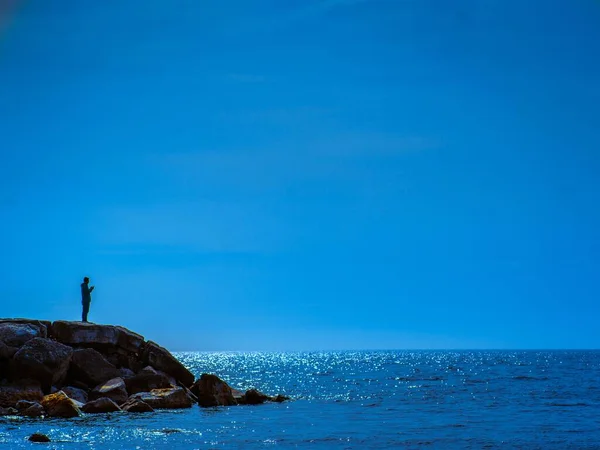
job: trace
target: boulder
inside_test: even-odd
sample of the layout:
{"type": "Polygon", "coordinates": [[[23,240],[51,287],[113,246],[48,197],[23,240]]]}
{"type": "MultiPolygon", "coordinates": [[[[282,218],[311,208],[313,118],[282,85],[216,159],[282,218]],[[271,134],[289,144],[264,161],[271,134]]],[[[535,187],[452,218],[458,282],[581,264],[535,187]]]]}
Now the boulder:
{"type": "Polygon", "coordinates": [[[44,407],[40,404],[39,403],[35,403],[26,409],[20,412],[21,415],[27,417],[41,417],[45,415],[45,411],[44,407]]]}
{"type": "Polygon", "coordinates": [[[88,395],[86,391],[82,389],[72,386],[68,386],[61,389],[71,399],[84,404],[88,402],[88,395]]]}
{"type": "Polygon", "coordinates": [[[55,321],[51,327],[51,333],[54,338],[60,342],[70,345],[105,348],[110,347],[120,348],[130,352],[137,353],[144,342],[144,337],[119,326],[103,325],[81,322],[55,321]]]}
{"type": "Polygon", "coordinates": [[[270,397],[264,394],[255,389],[249,389],[245,394],[239,401],[240,404],[253,405],[261,404],[272,399],[270,397]]]}
{"type": "Polygon", "coordinates": [[[19,348],[8,345],[2,341],[0,341],[0,360],[6,360],[11,359],[18,350],[18,349],[19,348]]]}
{"type": "Polygon", "coordinates": [[[120,371],[116,367],[106,360],[102,354],[95,350],[90,348],[74,350],[69,371],[70,378],[84,382],[89,386],[95,386],[120,375],[120,371]]]}
{"type": "Polygon", "coordinates": [[[230,386],[225,382],[215,375],[209,374],[202,374],[200,378],[193,385],[190,389],[193,394],[198,398],[199,405],[204,407],[221,406],[227,406],[237,404],[230,386]]]}
{"type": "Polygon", "coordinates": [[[15,409],[16,408],[10,407],[6,408],[0,407],[0,416],[15,415],[19,412],[15,409]]]}
{"type": "Polygon", "coordinates": [[[39,403],[36,402],[27,400],[20,400],[16,403],[15,408],[20,412],[21,412],[32,406],[39,403]]]}
{"type": "Polygon", "coordinates": [[[81,410],[85,413],[105,413],[112,412],[121,411],[121,408],[112,400],[109,398],[103,397],[86,403],[81,410]]]}
{"type": "Polygon", "coordinates": [[[33,433],[28,439],[29,441],[34,442],[44,443],[51,442],[51,441],[49,437],[43,434],[39,433],[33,433]]]}
{"type": "Polygon", "coordinates": [[[154,368],[148,366],[132,377],[125,380],[126,387],[129,394],[135,394],[141,392],[148,392],[154,389],[172,388],[175,387],[167,375],[161,372],[157,372],[154,368]]]}
{"type": "Polygon", "coordinates": [[[73,351],[74,350],[70,347],[49,339],[39,338],[33,338],[23,345],[16,353],[13,358],[16,377],[21,378],[31,378],[40,381],[44,390],[48,392],[53,384],[60,385],[66,377],[73,351]]]}
{"type": "Polygon", "coordinates": [[[190,397],[181,386],[176,388],[160,389],[154,389],[149,392],[143,392],[132,395],[130,399],[140,400],[146,403],[155,409],[167,409],[190,408],[193,403],[190,397]]]}
{"type": "Polygon", "coordinates": [[[135,376],[135,372],[132,371],[132,370],[125,367],[123,367],[119,369],[119,376],[124,379],[127,379],[132,377],[135,376]]]}
{"type": "Polygon", "coordinates": [[[145,402],[139,399],[134,398],[130,398],[125,403],[121,405],[122,410],[128,412],[140,413],[147,412],[154,412],[153,408],[145,402]]]}
{"type": "Polygon", "coordinates": [[[39,382],[34,380],[22,380],[15,383],[0,385],[0,407],[8,407],[15,406],[20,400],[27,400],[37,402],[41,401],[43,397],[43,393],[39,382]]]}
{"type": "Polygon", "coordinates": [[[5,322],[0,324],[0,341],[4,342],[7,346],[20,347],[32,339],[45,337],[39,327],[37,327],[31,324],[5,322]]]}
{"type": "Polygon", "coordinates": [[[279,394],[270,400],[276,403],[281,403],[285,401],[290,400],[290,397],[279,394]]]}
{"type": "Polygon", "coordinates": [[[124,403],[129,397],[127,392],[125,383],[123,379],[117,377],[95,387],[89,394],[89,399],[93,400],[101,398],[108,398],[119,404],[124,403]]]}
{"type": "Polygon", "coordinates": [[[45,396],[42,400],[41,404],[49,417],[57,417],[68,418],[80,416],[80,410],[76,403],[60,390],[59,392],[45,396]]]}
{"type": "Polygon", "coordinates": [[[170,375],[187,387],[191,386],[194,382],[194,375],[168,351],[154,342],[148,341],[144,347],[142,353],[142,359],[144,363],[153,367],[170,375]]]}
{"type": "Polygon", "coordinates": [[[8,323],[19,324],[24,324],[31,325],[39,329],[40,333],[40,337],[45,338],[49,337],[49,333],[51,322],[49,321],[30,319],[20,318],[4,319],[0,319],[0,324],[8,323]]]}

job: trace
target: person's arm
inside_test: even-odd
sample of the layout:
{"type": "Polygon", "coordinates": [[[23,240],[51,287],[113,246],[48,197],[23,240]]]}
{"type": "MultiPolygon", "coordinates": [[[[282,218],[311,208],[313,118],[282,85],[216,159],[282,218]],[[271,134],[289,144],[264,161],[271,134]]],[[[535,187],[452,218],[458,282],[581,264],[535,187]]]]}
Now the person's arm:
{"type": "Polygon", "coordinates": [[[93,290],[94,290],[95,286],[91,286],[89,289],[90,294],[93,290]]]}

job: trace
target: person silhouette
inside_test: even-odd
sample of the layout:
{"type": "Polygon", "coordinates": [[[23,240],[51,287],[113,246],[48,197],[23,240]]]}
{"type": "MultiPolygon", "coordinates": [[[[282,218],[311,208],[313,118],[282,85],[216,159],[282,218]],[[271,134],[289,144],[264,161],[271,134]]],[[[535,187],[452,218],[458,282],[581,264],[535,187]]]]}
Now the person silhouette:
{"type": "Polygon", "coordinates": [[[94,286],[89,287],[89,281],[90,281],[88,277],[84,277],[83,282],[81,285],[82,304],[83,308],[82,315],[82,322],[88,322],[87,319],[91,302],[91,293],[94,289],[94,286]]]}

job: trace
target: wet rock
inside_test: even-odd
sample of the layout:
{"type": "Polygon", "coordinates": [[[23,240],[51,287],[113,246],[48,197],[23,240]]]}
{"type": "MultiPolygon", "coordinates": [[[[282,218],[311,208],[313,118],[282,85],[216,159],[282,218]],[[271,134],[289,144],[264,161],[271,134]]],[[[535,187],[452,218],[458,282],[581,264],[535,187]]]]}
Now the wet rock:
{"type": "Polygon", "coordinates": [[[154,412],[153,408],[145,402],[139,399],[134,398],[130,398],[125,403],[121,405],[122,410],[128,412],[134,412],[138,413],[149,412],[154,412]]]}
{"type": "Polygon", "coordinates": [[[24,400],[20,400],[16,403],[15,408],[20,412],[21,412],[34,405],[38,403],[34,401],[24,400]]]}
{"type": "Polygon", "coordinates": [[[175,387],[167,375],[157,371],[153,368],[149,366],[140,371],[139,373],[132,377],[125,380],[126,387],[130,395],[142,392],[148,392],[154,389],[172,388],[175,387]]]}
{"type": "Polygon", "coordinates": [[[105,397],[110,399],[119,404],[125,402],[129,397],[124,380],[118,377],[107,381],[95,387],[89,394],[89,399],[93,400],[105,397]]]}
{"type": "Polygon", "coordinates": [[[144,363],[151,366],[156,369],[164,372],[173,377],[184,385],[190,387],[194,382],[194,375],[168,351],[150,340],[144,347],[142,354],[142,359],[144,363]]]}
{"type": "Polygon", "coordinates": [[[68,386],[61,389],[67,396],[73,400],[77,401],[84,404],[88,402],[88,395],[86,391],[82,389],[75,387],[71,386],[68,386]]]}
{"type": "Polygon", "coordinates": [[[272,398],[264,394],[255,389],[251,389],[246,391],[245,395],[240,399],[239,403],[249,405],[255,405],[264,403],[272,398]]]}
{"type": "Polygon", "coordinates": [[[112,412],[121,411],[121,408],[111,399],[106,397],[102,397],[87,403],[81,408],[84,413],[105,413],[112,412]]]}
{"type": "Polygon", "coordinates": [[[279,394],[278,395],[272,398],[272,401],[276,403],[281,403],[285,401],[290,400],[290,397],[279,394]]]}
{"type": "Polygon", "coordinates": [[[37,402],[41,401],[43,397],[43,393],[39,382],[35,380],[22,380],[16,383],[2,384],[0,386],[0,407],[8,407],[15,406],[20,400],[27,400],[37,402]]]}
{"type": "Polygon", "coordinates": [[[42,384],[42,388],[48,392],[53,384],[60,385],[66,377],[73,352],[72,348],[52,340],[41,338],[33,338],[24,344],[17,352],[13,358],[16,376],[19,378],[29,378],[37,380],[42,384]]]}
{"type": "Polygon", "coordinates": [[[148,392],[143,392],[132,395],[129,399],[141,400],[155,409],[169,409],[188,408],[192,406],[193,402],[191,398],[187,394],[183,388],[177,387],[178,388],[162,389],[155,389],[148,392]]]}
{"type": "Polygon", "coordinates": [[[41,403],[49,417],[57,417],[68,418],[80,416],[80,410],[76,403],[60,390],[59,392],[45,396],[41,403]]]}
{"type": "Polygon", "coordinates": [[[34,404],[24,410],[20,412],[21,415],[27,417],[41,417],[45,415],[45,411],[44,407],[40,404],[38,403],[34,403],[34,404]]]}
{"type": "Polygon", "coordinates": [[[18,412],[15,408],[11,407],[6,408],[0,407],[0,416],[14,415],[18,414],[18,412]]]}
{"type": "Polygon", "coordinates": [[[51,441],[49,437],[43,434],[39,433],[33,433],[28,439],[29,441],[34,442],[44,443],[51,442],[51,441]]]}
{"type": "Polygon", "coordinates": [[[113,347],[120,348],[135,353],[139,351],[144,341],[143,337],[120,326],[102,325],[80,322],[56,321],[52,323],[51,332],[53,337],[60,342],[70,345],[104,348],[113,347]]]}
{"type": "Polygon", "coordinates": [[[95,350],[90,348],[74,350],[69,370],[69,375],[72,379],[79,380],[85,383],[89,386],[95,386],[120,375],[120,371],[112,364],[104,358],[102,354],[95,350]]]}
{"type": "Polygon", "coordinates": [[[7,346],[20,347],[32,339],[45,337],[39,327],[30,324],[6,322],[4,323],[0,323],[0,341],[4,342],[7,346]]]}
{"type": "Polygon", "coordinates": [[[200,378],[194,383],[190,389],[193,394],[198,398],[199,405],[204,407],[236,405],[237,402],[233,395],[233,392],[230,386],[225,382],[215,375],[209,374],[202,374],[200,378]]]}

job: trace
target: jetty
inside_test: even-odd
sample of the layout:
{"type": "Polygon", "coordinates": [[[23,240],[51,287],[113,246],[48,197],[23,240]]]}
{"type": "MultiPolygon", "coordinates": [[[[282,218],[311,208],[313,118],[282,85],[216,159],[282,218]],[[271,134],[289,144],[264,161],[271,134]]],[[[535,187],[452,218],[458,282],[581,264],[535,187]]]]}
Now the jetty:
{"type": "Polygon", "coordinates": [[[195,405],[210,407],[259,404],[267,402],[282,402],[289,399],[281,395],[270,396],[253,389],[244,392],[234,389],[216,375],[204,373],[197,377],[166,349],[136,333],[120,326],[70,321],[49,321],[29,319],[0,319],[0,415],[18,415],[30,417],[75,417],[85,414],[118,412],[139,413],[150,412],[160,409],[190,408],[195,405]]]}

